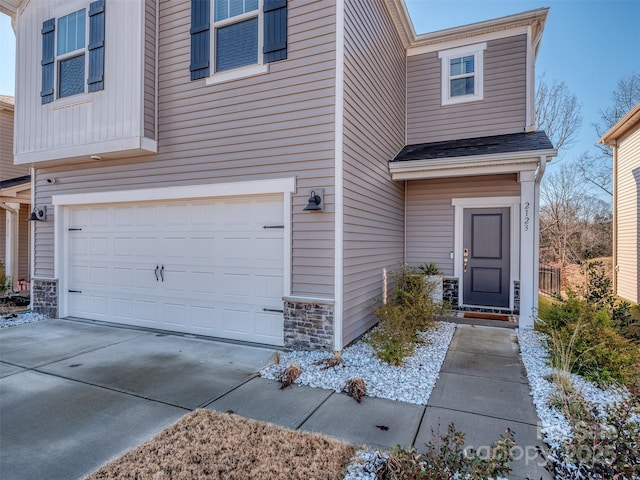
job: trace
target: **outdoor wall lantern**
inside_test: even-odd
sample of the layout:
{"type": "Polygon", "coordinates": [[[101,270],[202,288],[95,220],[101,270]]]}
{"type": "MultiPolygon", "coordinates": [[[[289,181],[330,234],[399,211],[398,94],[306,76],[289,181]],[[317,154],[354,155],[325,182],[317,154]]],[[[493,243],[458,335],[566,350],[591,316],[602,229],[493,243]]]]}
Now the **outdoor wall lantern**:
{"type": "Polygon", "coordinates": [[[46,208],[45,206],[39,207],[35,206],[37,207],[34,207],[30,216],[27,221],[46,221],[46,208]]]}
{"type": "Polygon", "coordinates": [[[315,189],[311,191],[307,206],[302,211],[322,211],[323,209],[322,205],[323,189],[315,189]]]}

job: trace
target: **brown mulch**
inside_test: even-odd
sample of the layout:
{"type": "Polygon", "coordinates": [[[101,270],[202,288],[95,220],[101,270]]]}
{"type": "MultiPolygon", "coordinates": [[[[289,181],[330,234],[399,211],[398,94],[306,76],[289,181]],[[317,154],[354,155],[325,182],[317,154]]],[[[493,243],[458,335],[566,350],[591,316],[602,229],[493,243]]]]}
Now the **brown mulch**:
{"type": "Polygon", "coordinates": [[[312,479],[341,480],[346,473],[346,467],[356,452],[354,446],[314,434],[291,431],[266,423],[246,419],[230,414],[200,409],[188,414],[152,439],[102,467],[90,475],[85,480],[110,479],[164,480],[191,479],[259,480],[312,479]]]}

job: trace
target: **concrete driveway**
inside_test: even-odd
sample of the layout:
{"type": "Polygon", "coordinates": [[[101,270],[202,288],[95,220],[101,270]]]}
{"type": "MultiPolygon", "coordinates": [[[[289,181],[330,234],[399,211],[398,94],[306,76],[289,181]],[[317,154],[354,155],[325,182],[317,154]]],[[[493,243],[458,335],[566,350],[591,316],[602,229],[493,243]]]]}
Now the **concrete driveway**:
{"type": "Polygon", "coordinates": [[[81,478],[102,464],[155,435],[189,411],[208,404],[248,382],[271,357],[274,350],[180,336],[64,320],[48,320],[43,322],[0,330],[0,478],[5,480],[54,478],[59,480],[81,478]]]}

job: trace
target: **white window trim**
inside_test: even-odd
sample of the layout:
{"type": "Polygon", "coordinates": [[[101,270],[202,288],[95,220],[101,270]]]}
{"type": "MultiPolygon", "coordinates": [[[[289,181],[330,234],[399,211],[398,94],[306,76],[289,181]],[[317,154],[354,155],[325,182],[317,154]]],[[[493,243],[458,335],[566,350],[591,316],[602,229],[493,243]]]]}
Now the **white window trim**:
{"type": "Polygon", "coordinates": [[[483,100],[484,86],[483,74],[484,70],[483,53],[487,46],[487,42],[480,43],[451,49],[438,52],[438,58],[441,59],[441,105],[452,105],[483,100]],[[456,58],[462,57],[472,55],[475,57],[475,64],[474,81],[475,93],[473,94],[451,97],[450,92],[450,60],[456,58]]]}
{"type": "Polygon", "coordinates": [[[85,0],[72,5],[70,10],[64,10],[65,13],[55,16],[54,47],[54,102],[50,103],[64,102],[72,98],[77,99],[79,95],[87,95],[88,61],[89,23],[89,5],[85,0]],[[80,49],[60,55],[58,53],[59,20],[80,10],[85,10],[85,24],[84,29],[85,37],[84,46],[80,49]],[[60,62],[67,59],[75,57],[80,55],[84,55],[84,68],[83,91],[78,93],[62,97],[59,96],[60,76],[60,62]]]}
{"type": "Polygon", "coordinates": [[[215,22],[215,2],[212,1],[210,16],[211,15],[210,26],[211,24],[210,45],[210,74],[205,83],[208,85],[218,84],[242,78],[264,74],[269,72],[269,64],[263,64],[263,57],[264,35],[264,21],[263,0],[258,0],[258,9],[253,11],[234,16],[220,21],[215,22]],[[216,35],[216,29],[244,21],[256,17],[258,18],[258,42],[257,63],[219,72],[216,72],[216,45],[215,41],[216,35]]]}
{"type": "Polygon", "coordinates": [[[291,296],[292,274],[292,205],[291,196],[296,190],[296,177],[284,177],[272,179],[234,182],[226,183],[125,190],[109,192],[92,192],[72,194],[52,195],[52,203],[54,210],[54,276],[58,279],[59,291],[59,312],[61,317],[68,316],[68,267],[66,263],[69,253],[68,230],[69,226],[69,207],[81,205],[95,205],[133,202],[182,200],[231,196],[270,194],[283,194],[284,239],[283,274],[283,298],[291,296]]]}
{"type": "Polygon", "coordinates": [[[510,274],[509,297],[509,309],[514,310],[514,281],[520,281],[519,261],[520,253],[520,232],[519,225],[520,197],[514,196],[507,197],[487,197],[465,198],[452,198],[451,204],[454,208],[454,276],[458,278],[459,288],[458,306],[463,307],[464,280],[463,275],[463,240],[464,208],[510,208],[510,274]]]}

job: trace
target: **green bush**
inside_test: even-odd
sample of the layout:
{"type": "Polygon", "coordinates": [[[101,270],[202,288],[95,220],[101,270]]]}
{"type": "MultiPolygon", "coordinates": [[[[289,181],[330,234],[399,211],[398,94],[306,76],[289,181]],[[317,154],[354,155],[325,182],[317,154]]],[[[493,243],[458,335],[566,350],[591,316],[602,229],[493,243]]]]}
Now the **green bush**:
{"type": "Polygon", "coordinates": [[[448,427],[447,433],[440,437],[432,430],[432,440],[426,445],[427,449],[424,454],[420,454],[414,449],[403,449],[399,447],[393,449],[386,464],[377,476],[383,480],[446,480],[454,478],[473,480],[485,480],[489,478],[505,477],[511,471],[508,464],[513,458],[513,450],[516,445],[513,439],[513,434],[509,429],[490,448],[488,456],[482,456],[471,449],[464,450],[464,432],[456,431],[455,426],[452,422],[448,427]]]}
{"type": "Polygon", "coordinates": [[[415,268],[403,265],[400,270],[392,274],[395,285],[392,295],[388,302],[375,308],[374,313],[380,320],[377,328],[370,333],[367,341],[373,348],[378,357],[382,360],[393,365],[401,365],[404,359],[413,354],[416,345],[424,341],[420,333],[428,331],[434,327],[437,316],[443,313],[444,309],[443,304],[434,302],[432,295],[435,286],[425,281],[424,276],[415,268]]]}
{"type": "Polygon", "coordinates": [[[11,291],[11,282],[10,277],[7,276],[5,272],[5,267],[3,262],[0,262],[0,295],[6,294],[7,293],[11,291]]]}

